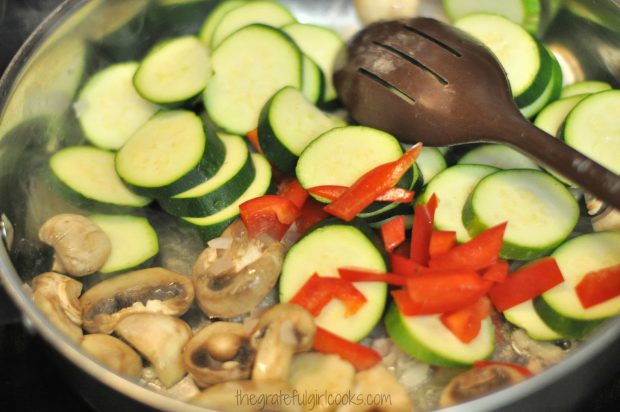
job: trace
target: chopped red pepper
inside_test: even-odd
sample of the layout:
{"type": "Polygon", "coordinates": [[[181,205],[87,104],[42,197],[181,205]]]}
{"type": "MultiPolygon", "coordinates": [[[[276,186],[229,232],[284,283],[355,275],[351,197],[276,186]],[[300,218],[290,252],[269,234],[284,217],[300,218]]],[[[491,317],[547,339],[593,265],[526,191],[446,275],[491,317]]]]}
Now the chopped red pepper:
{"type": "Polygon", "coordinates": [[[404,288],[399,290],[393,290],[390,292],[400,312],[405,316],[414,316],[419,315],[418,305],[413,302],[404,288]]]}
{"type": "Polygon", "coordinates": [[[490,284],[483,281],[475,271],[448,271],[444,272],[424,272],[420,275],[407,278],[407,291],[415,308],[410,309],[420,315],[444,313],[457,310],[473,303],[479,299],[488,291],[490,284]]]}
{"type": "Polygon", "coordinates": [[[489,296],[496,309],[500,311],[504,311],[521,303],[536,297],[555,286],[563,282],[563,276],[554,258],[552,257],[545,257],[523,267],[513,273],[502,283],[497,283],[492,286],[489,292],[489,296]]]}
{"type": "Polygon", "coordinates": [[[362,345],[340,337],[320,327],[317,327],[313,348],[318,352],[337,355],[343,359],[348,361],[358,370],[362,370],[367,369],[381,362],[381,355],[372,349],[362,345]]]}
{"type": "Polygon", "coordinates": [[[297,207],[301,209],[304,205],[309,195],[308,193],[295,178],[287,178],[281,182],[278,188],[278,195],[286,198],[292,201],[297,207]]]}
{"type": "Polygon", "coordinates": [[[404,242],[406,238],[405,229],[405,219],[402,215],[390,220],[382,225],[380,230],[382,238],[386,251],[391,252],[397,247],[404,242]]]}
{"type": "Polygon", "coordinates": [[[502,223],[483,232],[469,241],[458,246],[443,254],[432,258],[429,263],[430,268],[441,270],[478,270],[483,269],[497,262],[499,253],[502,247],[503,237],[507,223],[502,223]]]}
{"type": "Polygon", "coordinates": [[[323,210],[323,204],[322,204],[311,198],[308,198],[304,204],[300,212],[300,215],[297,220],[297,231],[301,234],[305,233],[306,231],[317,223],[329,216],[329,214],[323,210]]]}
{"type": "Polygon", "coordinates": [[[481,328],[481,322],[490,314],[491,308],[491,304],[487,297],[483,296],[475,302],[461,309],[451,312],[442,314],[440,317],[441,322],[463,343],[469,343],[478,336],[481,328]]]}
{"type": "Polygon", "coordinates": [[[380,195],[396,185],[403,175],[411,168],[421,151],[422,146],[419,142],[411,148],[398,160],[381,165],[369,171],[361,177],[339,197],[324,208],[327,212],[346,221],[351,221],[356,215],[362,211],[376,199],[380,195]]]}
{"type": "Polygon", "coordinates": [[[577,285],[575,289],[578,297],[583,307],[588,308],[607,301],[620,295],[620,264],[612,267],[605,268],[587,273],[581,281],[577,285]]]}
{"type": "Polygon", "coordinates": [[[396,253],[390,253],[390,263],[393,273],[404,276],[412,276],[421,272],[422,271],[428,269],[424,266],[419,264],[408,258],[396,253]]]}
{"type": "Polygon", "coordinates": [[[439,231],[433,230],[430,239],[429,250],[429,254],[431,258],[442,254],[447,252],[455,246],[456,242],[456,231],[439,231]]]}
{"type": "MultiPolygon", "coordinates": [[[[374,201],[407,203],[413,201],[415,193],[409,190],[397,187],[393,187],[375,198],[374,201]]],[[[310,188],[307,190],[311,193],[322,198],[332,201],[338,198],[347,190],[347,186],[327,185],[322,185],[310,188]]]]}
{"type": "Polygon", "coordinates": [[[281,196],[273,195],[265,195],[247,201],[239,205],[240,215],[251,237],[255,237],[261,234],[266,234],[279,241],[287,230],[289,225],[293,223],[299,214],[299,209],[288,199],[281,196]]]}
{"type": "Polygon", "coordinates": [[[489,281],[497,283],[503,283],[507,279],[509,271],[509,265],[507,261],[500,259],[494,264],[486,268],[482,273],[482,278],[489,281]]]}
{"type": "Polygon", "coordinates": [[[433,230],[435,212],[439,201],[434,193],[426,204],[418,204],[415,208],[412,231],[410,250],[410,259],[422,265],[427,265],[429,260],[429,256],[430,241],[433,230]]]}
{"type": "Polygon", "coordinates": [[[496,365],[499,366],[504,366],[509,367],[515,370],[525,377],[529,377],[534,374],[526,367],[515,363],[496,361],[482,360],[474,362],[474,367],[479,368],[496,365]]]}
{"type": "Polygon", "coordinates": [[[380,282],[396,286],[405,286],[407,281],[406,277],[390,273],[379,273],[361,269],[347,268],[339,268],[338,271],[341,278],[353,282],[380,282]]]}
{"type": "Polygon", "coordinates": [[[326,305],[333,299],[337,299],[343,302],[345,306],[345,316],[347,317],[355,314],[366,302],[366,298],[350,281],[334,277],[321,277],[315,272],[291,300],[291,302],[300,305],[310,312],[314,316],[318,316],[326,305]]]}
{"type": "Polygon", "coordinates": [[[259,143],[258,129],[257,128],[250,131],[246,134],[246,136],[256,150],[257,152],[262,153],[262,150],[259,143]]]}

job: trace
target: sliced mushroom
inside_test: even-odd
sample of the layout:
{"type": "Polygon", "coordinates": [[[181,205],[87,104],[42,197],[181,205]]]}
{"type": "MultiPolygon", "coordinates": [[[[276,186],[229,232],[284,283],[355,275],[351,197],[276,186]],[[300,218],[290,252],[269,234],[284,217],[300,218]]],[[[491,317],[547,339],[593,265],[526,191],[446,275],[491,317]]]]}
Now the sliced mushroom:
{"type": "Polygon", "coordinates": [[[315,402],[309,402],[304,405],[304,410],[310,411],[323,412],[334,411],[338,406],[337,395],[346,393],[350,391],[353,385],[353,381],[355,374],[355,369],[351,363],[346,361],[335,355],[327,355],[314,352],[309,353],[302,353],[294,356],[289,373],[289,381],[294,388],[300,393],[319,394],[325,394],[326,396],[319,397],[315,402]]]}
{"type": "Polygon", "coordinates": [[[467,401],[485,395],[523,380],[525,377],[514,368],[503,365],[488,365],[481,367],[475,367],[454,377],[444,389],[440,398],[440,407],[446,407],[467,401]]]}
{"type": "Polygon", "coordinates": [[[119,320],[128,315],[138,313],[156,313],[179,316],[185,313],[193,301],[194,293],[190,279],[183,275],[161,268],[150,268],[132,272],[109,279],[99,283],[84,293],[80,299],[83,311],[83,323],[84,329],[91,333],[111,333],[119,320]]]}
{"type": "Polygon", "coordinates": [[[165,387],[170,387],[182,379],[186,374],[182,360],[182,350],[192,335],[191,329],[183,320],[168,315],[148,313],[140,313],[127,316],[120,320],[115,328],[115,332],[149,360],[156,372],[159,379],[165,387]]]}
{"type": "Polygon", "coordinates": [[[307,351],[312,347],[316,330],[316,326],[312,315],[304,309],[297,305],[284,303],[273,306],[262,314],[251,336],[252,347],[256,349],[256,355],[252,375],[252,380],[287,380],[292,357],[295,353],[307,351]]]}
{"type": "Polygon", "coordinates": [[[76,343],[80,343],[83,335],[81,326],[82,322],[81,309],[79,298],[82,288],[81,283],[67,276],[51,272],[47,272],[35,277],[32,281],[32,296],[35,304],[47,317],[51,323],[70,339],[76,343]]]}
{"type": "Polygon", "coordinates": [[[128,345],[117,338],[109,335],[101,334],[90,334],[84,336],[82,343],[82,349],[97,360],[111,369],[123,375],[134,378],[140,378],[142,371],[142,362],[140,356],[128,345]]]}
{"type": "Polygon", "coordinates": [[[192,375],[199,386],[203,387],[228,381],[242,380],[250,377],[251,368],[254,357],[254,349],[250,346],[249,337],[243,325],[238,323],[224,322],[215,322],[203,328],[192,337],[183,350],[183,362],[186,370],[192,375]]]}
{"type": "Polygon", "coordinates": [[[353,396],[363,400],[363,402],[355,403],[348,403],[337,410],[340,412],[413,412],[414,408],[412,401],[404,387],[389,370],[382,365],[377,365],[369,369],[358,372],[355,376],[352,392],[353,396]]]}
{"type": "Polygon", "coordinates": [[[83,276],[91,274],[100,269],[108,258],[111,252],[111,242],[107,235],[94,223],[84,216],[73,214],[59,214],[46,221],[39,230],[39,239],[54,248],[55,255],[54,265],[52,270],[77,276],[83,276]]]}
{"type": "Polygon", "coordinates": [[[216,249],[210,247],[204,250],[195,263],[192,272],[192,277],[198,305],[208,317],[231,318],[251,311],[263,300],[274,287],[281,269],[285,247],[279,242],[249,238],[242,222],[238,220],[225,231],[222,237],[233,237],[232,246],[226,249],[216,249]]]}
{"type": "Polygon", "coordinates": [[[300,406],[299,396],[295,396],[293,388],[287,383],[283,381],[247,381],[241,381],[227,382],[215,385],[202,392],[191,400],[192,403],[223,412],[245,412],[268,411],[275,412],[279,411],[294,412],[298,412],[302,410],[300,406]]]}

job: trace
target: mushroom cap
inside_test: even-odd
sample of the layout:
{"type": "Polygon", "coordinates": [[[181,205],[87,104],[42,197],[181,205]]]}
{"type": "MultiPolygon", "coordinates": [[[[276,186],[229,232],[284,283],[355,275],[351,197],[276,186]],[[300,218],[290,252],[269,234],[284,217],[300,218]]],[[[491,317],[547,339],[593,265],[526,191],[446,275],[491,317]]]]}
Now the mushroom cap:
{"type": "Polygon", "coordinates": [[[223,236],[229,236],[233,238],[232,246],[227,249],[206,248],[195,263],[192,272],[192,277],[198,305],[208,317],[231,318],[250,312],[265,298],[274,287],[281,269],[284,253],[284,245],[278,242],[263,242],[262,240],[249,238],[242,221],[232,223],[223,236]]]}
{"type": "Polygon", "coordinates": [[[35,277],[31,282],[33,300],[36,306],[47,316],[48,320],[70,339],[76,343],[80,343],[82,339],[82,312],[79,298],[82,288],[82,283],[67,276],[51,272],[46,272],[35,277]]]}
{"type": "Polygon", "coordinates": [[[299,400],[295,401],[294,394],[294,390],[287,382],[279,380],[273,381],[255,381],[245,380],[227,382],[215,385],[202,392],[191,400],[192,403],[223,412],[255,412],[258,410],[273,411],[301,412],[302,410],[299,400]]]}
{"type": "Polygon", "coordinates": [[[497,390],[525,379],[523,375],[514,368],[504,365],[492,364],[481,367],[475,367],[468,370],[455,376],[444,389],[440,397],[440,406],[445,407],[453,405],[486,395],[497,390]]]}
{"type": "Polygon", "coordinates": [[[182,360],[182,350],[192,335],[191,328],[182,320],[169,315],[150,313],[137,313],[125,317],[116,324],[115,332],[151,362],[158,378],[165,387],[170,387],[182,379],[186,374],[182,360]]]}
{"type": "Polygon", "coordinates": [[[74,276],[84,276],[94,273],[102,267],[110,255],[111,251],[111,244],[110,240],[103,230],[86,217],[75,214],[59,214],[46,221],[39,230],[39,238],[54,248],[55,254],[54,270],[68,273],[74,276]]]}
{"type": "Polygon", "coordinates": [[[80,299],[83,312],[83,328],[91,333],[111,333],[116,325],[123,317],[137,313],[156,313],[179,316],[185,313],[189,308],[193,300],[194,294],[192,283],[188,277],[162,268],[149,268],[123,274],[101,282],[84,293],[80,299]]]}
{"type": "Polygon", "coordinates": [[[109,335],[101,334],[90,334],[84,336],[81,346],[84,351],[109,368],[123,375],[134,378],[139,378],[142,373],[142,362],[140,356],[128,345],[119,339],[109,335]]]}
{"type": "Polygon", "coordinates": [[[249,378],[254,357],[254,352],[249,343],[249,338],[243,324],[228,322],[215,322],[204,327],[192,337],[183,350],[183,362],[186,370],[192,375],[199,386],[204,387],[227,381],[241,380],[249,378]]]}

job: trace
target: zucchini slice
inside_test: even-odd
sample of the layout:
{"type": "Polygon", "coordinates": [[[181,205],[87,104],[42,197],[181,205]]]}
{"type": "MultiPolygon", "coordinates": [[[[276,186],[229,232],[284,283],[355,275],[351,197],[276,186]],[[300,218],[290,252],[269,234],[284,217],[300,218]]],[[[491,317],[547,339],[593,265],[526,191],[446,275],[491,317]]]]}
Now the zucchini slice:
{"type": "Polygon", "coordinates": [[[210,44],[211,49],[216,48],[230,35],[243,27],[258,23],[267,25],[278,28],[296,21],[295,17],[283,6],[276,2],[272,1],[256,0],[234,7],[224,13],[219,22],[213,31],[210,44]]]}
{"type": "MultiPolygon", "coordinates": [[[[324,277],[339,277],[337,269],[341,267],[355,267],[385,272],[387,268],[385,259],[377,244],[376,236],[372,232],[363,222],[358,221],[351,224],[331,219],[329,222],[318,225],[291,247],[284,260],[279,283],[280,302],[290,301],[314,273],[324,277]]],[[[348,340],[358,341],[366,337],[380,320],[383,313],[386,300],[387,288],[386,284],[375,282],[355,282],[356,288],[366,297],[367,301],[356,314],[346,317],[344,303],[334,300],[327,305],[316,319],[317,325],[348,340]]]]}
{"type": "Polygon", "coordinates": [[[499,169],[491,166],[481,165],[471,165],[465,164],[453,166],[442,171],[435,176],[427,185],[423,195],[419,198],[419,202],[426,203],[434,193],[440,201],[435,214],[434,226],[439,230],[456,231],[457,242],[466,242],[472,238],[463,224],[462,215],[464,206],[471,193],[480,180],[499,169]]]}
{"type": "Polygon", "coordinates": [[[300,88],[302,83],[302,54],[294,43],[284,34],[275,28],[264,25],[256,24],[242,28],[229,37],[212,53],[212,60],[214,75],[210,80],[204,94],[204,103],[209,116],[214,123],[233,134],[243,135],[257,127],[260,113],[265,104],[277,91],[286,86],[300,88]]]}
{"type": "Polygon", "coordinates": [[[504,69],[508,78],[515,101],[520,108],[530,105],[541,95],[551,79],[552,73],[552,61],[544,46],[519,25],[500,15],[482,13],[468,15],[456,21],[455,26],[475,37],[488,47],[496,56],[504,69]]]}
{"type": "Polygon", "coordinates": [[[226,150],[226,156],[223,164],[215,175],[190,189],[173,197],[158,199],[158,202],[165,211],[176,216],[195,217],[204,216],[215,213],[225,208],[232,203],[247,190],[255,176],[255,172],[246,141],[239,136],[219,134],[226,150]]]}
{"type": "Polygon", "coordinates": [[[159,244],[157,234],[145,217],[126,215],[105,215],[99,214],[88,217],[107,234],[112,244],[111,254],[99,272],[106,274],[114,273],[142,267],[149,263],[159,252],[159,244]]]}
{"type": "Polygon", "coordinates": [[[103,206],[104,209],[110,206],[118,207],[118,206],[131,208],[142,207],[150,203],[151,199],[136,194],[123,184],[114,168],[115,154],[105,150],[89,146],[72,146],[60,150],[51,156],[49,165],[53,175],[61,185],[61,191],[70,199],[81,206],[103,206]]]}
{"type": "Polygon", "coordinates": [[[598,93],[599,92],[612,89],[612,86],[608,83],[601,81],[588,80],[577,82],[566,86],[561,90],[560,98],[565,98],[578,95],[598,93]]]}
{"type": "Polygon", "coordinates": [[[213,176],[222,165],[225,155],[224,145],[212,129],[204,127],[201,119],[193,112],[182,110],[159,113],[142,126],[127,142],[116,155],[116,170],[125,183],[131,186],[136,192],[156,197],[172,196],[189,189],[213,176]]]}
{"type": "Polygon", "coordinates": [[[203,44],[210,48],[214,30],[226,13],[236,8],[248,3],[248,0],[228,0],[221,2],[212,10],[204,21],[199,32],[199,37],[203,44]]]}
{"type": "Polygon", "coordinates": [[[616,174],[620,174],[620,130],[618,126],[620,117],[620,90],[607,90],[588,96],[576,105],[567,117],[563,130],[563,138],[566,143],[607,168],[616,174]]]}
{"type": "Polygon", "coordinates": [[[134,87],[142,97],[154,103],[162,105],[178,105],[190,101],[199,95],[204,90],[211,75],[211,64],[210,57],[206,48],[196,36],[184,36],[164,41],[152,48],[140,64],[133,78],[134,87]]]}
{"type": "Polygon", "coordinates": [[[74,106],[77,117],[87,140],[94,145],[106,149],[115,150],[120,149],[129,138],[149,119],[160,109],[139,95],[133,86],[132,80],[139,63],[133,62],[114,64],[102,70],[89,79],[80,93],[74,106]]]}
{"type": "Polygon", "coordinates": [[[443,155],[439,149],[435,147],[424,146],[416,162],[420,171],[421,176],[424,183],[427,183],[431,181],[435,175],[447,168],[447,164],[443,155]]]}
{"type": "Polygon", "coordinates": [[[607,301],[586,309],[581,305],[574,288],[583,278],[589,272],[620,264],[620,232],[599,232],[581,235],[566,242],[554,251],[552,255],[556,260],[564,277],[564,282],[542,294],[535,302],[536,309],[540,316],[551,328],[568,337],[582,338],[591,330],[597,327],[603,319],[620,314],[620,297],[616,297],[607,301]]]}
{"type": "Polygon", "coordinates": [[[520,106],[520,110],[524,117],[531,118],[537,114],[548,102],[556,100],[559,96],[562,88],[563,76],[562,70],[556,58],[545,46],[540,46],[545,49],[551,61],[551,76],[546,86],[538,97],[529,104],[525,106],[520,106]]]}
{"type": "Polygon", "coordinates": [[[463,210],[463,222],[472,237],[489,228],[508,221],[500,256],[506,259],[528,260],[540,257],[563,242],[575,227],[579,216],[579,207],[573,195],[558,181],[544,172],[527,169],[516,169],[512,170],[501,170],[482,179],[473,191],[463,210]]]}
{"type": "Polygon", "coordinates": [[[562,335],[552,329],[545,323],[537,312],[534,306],[533,300],[528,300],[509,309],[503,312],[504,317],[511,323],[523,329],[527,334],[527,335],[536,340],[547,341],[562,339],[562,335]]]}
{"type": "Polygon", "coordinates": [[[278,91],[267,103],[261,113],[258,129],[260,146],[268,160],[281,171],[288,173],[294,173],[298,157],[309,144],[320,135],[336,126],[332,118],[315,106],[297,89],[289,86],[278,91]]]}
{"type": "Polygon", "coordinates": [[[533,34],[537,32],[541,11],[540,0],[504,0],[500,1],[494,0],[443,0],[444,10],[450,21],[454,21],[469,14],[485,12],[501,15],[520,25],[533,34]]]}
{"type": "Polygon", "coordinates": [[[272,175],[271,166],[267,160],[261,154],[253,153],[251,157],[255,171],[255,177],[251,184],[239,198],[225,208],[213,214],[202,217],[182,217],[181,219],[197,228],[201,236],[205,241],[219,236],[230,223],[240,214],[239,205],[244,202],[251,199],[262,196],[268,192],[270,188],[272,175]]]}
{"type": "Polygon", "coordinates": [[[516,150],[508,146],[499,144],[485,144],[477,147],[466,153],[458,162],[458,164],[475,164],[492,166],[501,169],[531,169],[540,170],[539,166],[527,156],[516,150]]]}
{"type": "Polygon", "coordinates": [[[470,342],[466,344],[462,342],[448,329],[444,326],[440,319],[440,315],[418,316],[405,316],[401,314],[396,305],[392,304],[385,318],[385,326],[388,334],[393,341],[402,351],[419,360],[433,365],[449,367],[457,367],[468,366],[479,360],[482,360],[492,355],[495,345],[495,329],[489,316],[482,321],[480,333],[470,342]]]}
{"type": "Polygon", "coordinates": [[[305,97],[312,103],[316,104],[322,101],[325,89],[325,77],[322,71],[315,61],[303,54],[302,59],[302,68],[303,72],[302,79],[302,86],[301,90],[305,97]]]}
{"type": "Polygon", "coordinates": [[[345,45],[344,40],[334,31],[328,28],[309,24],[297,23],[293,23],[283,27],[282,30],[291,37],[304,53],[316,62],[323,72],[325,80],[325,90],[323,98],[323,103],[328,103],[334,101],[337,96],[332,79],[337,59],[344,49],[345,45]]]}

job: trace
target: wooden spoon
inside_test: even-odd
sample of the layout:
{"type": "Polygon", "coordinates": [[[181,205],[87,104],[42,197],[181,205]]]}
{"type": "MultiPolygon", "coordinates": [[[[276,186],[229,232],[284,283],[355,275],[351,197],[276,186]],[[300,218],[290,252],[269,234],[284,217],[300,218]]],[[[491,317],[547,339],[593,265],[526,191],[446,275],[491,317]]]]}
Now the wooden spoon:
{"type": "Polygon", "coordinates": [[[614,207],[620,210],[620,177],[557,139],[539,129],[523,117],[514,102],[506,75],[494,55],[482,44],[459,29],[429,18],[412,19],[377,23],[369,26],[358,33],[349,45],[347,63],[335,73],[335,85],[344,104],[354,119],[362,124],[384,130],[394,135],[402,141],[412,143],[420,141],[430,146],[444,146],[478,142],[491,142],[507,144],[530,155],[543,164],[614,207]]]}

